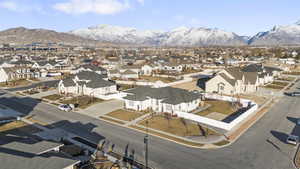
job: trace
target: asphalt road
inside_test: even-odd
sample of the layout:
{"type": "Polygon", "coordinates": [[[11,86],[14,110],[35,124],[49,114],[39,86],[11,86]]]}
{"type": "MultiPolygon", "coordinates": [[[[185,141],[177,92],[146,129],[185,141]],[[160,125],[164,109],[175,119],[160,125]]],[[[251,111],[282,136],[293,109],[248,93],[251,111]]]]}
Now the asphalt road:
{"type": "MultiPolygon", "coordinates": [[[[171,142],[160,139],[156,137],[150,137],[149,154],[150,161],[148,162],[153,166],[163,169],[290,169],[294,168],[292,161],[296,148],[285,143],[286,135],[292,133],[299,135],[300,133],[295,130],[295,119],[299,117],[300,103],[300,98],[295,98],[284,96],[266,115],[255,124],[237,141],[231,145],[225,148],[212,150],[206,150],[190,148],[171,142]]],[[[144,147],[143,140],[144,134],[125,128],[120,127],[83,115],[77,113],[60,111],[55,107],[44,103],[40,103],[30,98],[25,98],[15,97],[9,94],[4,94],[0,96],[0,103],[12,108],[25,114],[32,114],[38,120],[49,123],[85,138],[95,142],[105,138],[111,141],[119,148],[125,149],[126,145],[129,144],[129,149],[134,149],[137,156],[142,157],[144,147]]]]}

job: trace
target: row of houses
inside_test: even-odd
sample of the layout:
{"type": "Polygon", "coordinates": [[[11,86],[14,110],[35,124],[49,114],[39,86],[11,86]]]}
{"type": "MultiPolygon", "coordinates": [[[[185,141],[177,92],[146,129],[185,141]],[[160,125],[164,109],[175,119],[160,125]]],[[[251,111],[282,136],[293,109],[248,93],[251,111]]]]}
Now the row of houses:
{"type": "Polygon", "coordinates": [[[215,93],[231,95],[237,94],[248,93],[256,92],[259,86],[265,85],[265,84],[273,82],[275,77],[280,75],[281,69],[276,68],[272,67],[267,67],[260,64],[252,64],[241,68],[239,67],[228,68],[223,70],[219,72],[214,76],[205,82],[205,91],[209,93],[215,93]]]}

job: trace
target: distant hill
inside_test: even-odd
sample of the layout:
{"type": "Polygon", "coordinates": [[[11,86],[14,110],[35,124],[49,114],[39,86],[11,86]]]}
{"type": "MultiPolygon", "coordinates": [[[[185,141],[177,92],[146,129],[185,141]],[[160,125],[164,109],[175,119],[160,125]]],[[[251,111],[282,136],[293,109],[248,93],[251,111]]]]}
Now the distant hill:
{"type": "Polygon", "coordinates": [[[94,40],[84,38],[74,35],[67,33],[62,33],[50,30],[42,29],[29,29],[22,27],[16,27],[18,28],[13,28],[2,31],[0,31],[0,43],[8,43],[23,44],[27,44],[36,42],[47,43],[61,43],[71,45],[99,45],[104,44],[94,40]]]}

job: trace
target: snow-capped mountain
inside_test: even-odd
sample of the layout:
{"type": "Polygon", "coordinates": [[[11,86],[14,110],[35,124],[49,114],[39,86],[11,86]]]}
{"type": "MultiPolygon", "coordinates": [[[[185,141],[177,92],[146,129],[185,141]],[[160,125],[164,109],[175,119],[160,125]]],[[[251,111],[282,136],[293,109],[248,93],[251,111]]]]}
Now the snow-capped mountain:
{"type": "Polygon", "coordinates": [[[106,42],[119,43],[131,44],[148,45],[155,45],[178,46],[189,46],[222,45],[245,45],[247,44],[242,37],[239,36],[234,33],[230,32],[223,31],[218,29],[198,28],[192,28],[180,27],[167,32],[159,31],[145,30],[147,31],[141,31],[134,28],[123,27],[107,25],[98,25],[100,26],[91,27],[84,29],[80,29],[69,32],[82,37],[106,42]]]}
{"type": "Polygon", "coordinates": [[[282,26],[274,26],[273,29],[270,30],[265,32],[261,32],[252,37],[249,41],[249,44],[254,45],[287,45],[300,44],[300,21],[294,24],[290,25],[282,26]]]}
{"type": "Polygon", "coordinates": [[[69,33],[83,37],[95,40],[110,42],[115,43],[139,44],[152,45],[158,44],[163,35],[163,31],[140,31],[134,28],[106,25],[101,25],[97,26],[91,27],[84,29],[80,29],[72,31],[69,33]]]}

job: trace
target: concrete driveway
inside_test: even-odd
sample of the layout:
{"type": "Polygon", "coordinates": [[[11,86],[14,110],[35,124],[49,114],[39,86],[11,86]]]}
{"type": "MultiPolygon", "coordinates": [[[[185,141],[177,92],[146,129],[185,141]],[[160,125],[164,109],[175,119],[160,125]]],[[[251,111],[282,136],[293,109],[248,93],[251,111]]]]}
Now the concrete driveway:
{"type": "Polygon", "coordinates": [[[108,100],[110,101],[105,101],[101,103],[96,104],[89,107],[84,110],[79,110],[78,112],[82,114],[97,118],[99,118],[101,116],[116,110],[121,109],[124,107],[124,102],[120,100],[108,100]]]}

